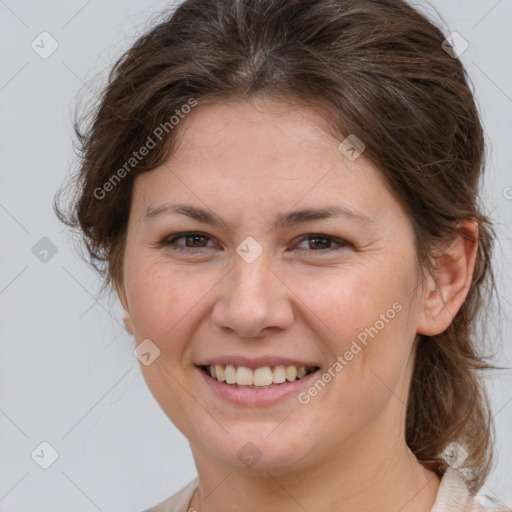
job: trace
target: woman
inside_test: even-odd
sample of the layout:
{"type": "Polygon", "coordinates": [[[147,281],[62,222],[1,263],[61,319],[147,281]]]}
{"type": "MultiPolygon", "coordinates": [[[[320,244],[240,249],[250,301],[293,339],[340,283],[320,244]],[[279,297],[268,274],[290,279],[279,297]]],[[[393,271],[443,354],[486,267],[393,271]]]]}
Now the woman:
{"type": "Polygon", "coordinates": [[[494,227],[479,207],[479,184],[483,167],[484,140],[480,120],[463,66],[439,29],[402,0],[188,0],[136,42],[116,64],[88,130],[77,129],[83,156],[70,213],[55,209],[63,223],[81,228],[91,261],[124,305],[126,329],[134,336],[144,378],[163,411],[189,440],[199,478],[151,511],[301,511],[347,510],[421,512],[485,510],[474,496],[491,470],[492,424],[480,370],[492,367],[481,355],[482,338],[476,335],[476,323],[484,304],[484,291],[493,287],[492,259],[494,227]]]}

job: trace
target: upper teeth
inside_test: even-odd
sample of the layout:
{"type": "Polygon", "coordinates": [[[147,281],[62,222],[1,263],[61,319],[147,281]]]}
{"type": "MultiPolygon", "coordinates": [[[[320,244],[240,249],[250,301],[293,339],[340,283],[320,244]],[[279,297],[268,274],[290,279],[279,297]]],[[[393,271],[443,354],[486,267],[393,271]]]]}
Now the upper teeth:
{"type": "Polygon", "coordinates": [[[275,384],[283,383],[287,380],[291,382],[304,377],[310,371],[315,367],[302,367],[278,365],[273,368],[267,366],[258,368],[254,370],[250,368],[242,366],[224,365],[217,364],[206,367],[213,379],[230,384],[236,384],[240,386],[268,386],[275,384]]]}

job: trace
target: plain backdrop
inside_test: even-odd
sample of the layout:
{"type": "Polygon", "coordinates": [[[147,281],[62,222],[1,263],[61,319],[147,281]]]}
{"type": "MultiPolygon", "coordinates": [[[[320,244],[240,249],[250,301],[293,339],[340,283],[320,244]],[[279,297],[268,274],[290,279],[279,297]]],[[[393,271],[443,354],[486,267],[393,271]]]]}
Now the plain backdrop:
{"type": "MultiPolygon", "coordinates": [[[[1,65],[0,70],[0,152],[1,164],[0,211],[1,252],[0,257],[0,512],[87,512],[91,511],[138,512],[172,495],[197,475],[188,443],[157,405],[142,378],[138,361],[133,354],[134,341],[123,329],[121,310],[117,300],[95,299],[100,284],[97,275],[76,255],[71,237],[52,213],[52,197],[74,165],[72,121],[77,100],[97,88],[116,59],[146,30],[153,16],[171,3],[162,1],[110,0],[26,1],[0,0],[1,65]],[[59,47],[45,59],[41,54],[52,50],[52,44],[59,47]]],[[[508,262],[512,208],[512,143],[512,69],[511,0],[440,0],[418,3],[448,34],[456,30],[470,45],[461,57],[471,78],[487,134],[488,168],[485,180],[486,209],[498,223],[499,242],[497,250],[502,317],[497,319],[493,336],[504,344],[498,363],[511,366],[512,358],[510,311],[512,300],[508,262]]],[[[497,428],[497,463],[483,491],[512,506],[512,373],[504,370],[488,380],[497,428]]]]}

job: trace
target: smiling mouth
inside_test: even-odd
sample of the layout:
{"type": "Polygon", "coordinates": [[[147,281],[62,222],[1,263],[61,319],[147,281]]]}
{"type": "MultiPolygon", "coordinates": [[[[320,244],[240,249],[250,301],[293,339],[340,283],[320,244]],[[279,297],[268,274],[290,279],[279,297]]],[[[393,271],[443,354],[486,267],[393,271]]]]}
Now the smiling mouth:
{"type": "Polygon", "coordinates": [[[253,369],[241,366],[216,364],[214,365],[207,365],[200,366],[201,370],[206,373],[209,377],[219,382],[222,382],[236,388],[266,389],[276,387],[302,379],[307,375],[320,369],[316,366],[300,367],[283,365],[269,366],[253,369]]]}

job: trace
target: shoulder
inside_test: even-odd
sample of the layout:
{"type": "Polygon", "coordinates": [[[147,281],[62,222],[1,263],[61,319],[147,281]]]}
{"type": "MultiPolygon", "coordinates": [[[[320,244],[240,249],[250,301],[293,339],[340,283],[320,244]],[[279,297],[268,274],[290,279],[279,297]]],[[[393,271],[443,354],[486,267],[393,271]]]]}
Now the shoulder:
{"type": "Polygon", "coordinates": [[[510,510],[498,502],[480,494],[476,496],[470,495],[467,485],[462,475],[456,470],[452,468],[448,468],[442,478],[434,505],[430,512],[510,512],[510,510]]]}
{"type": "Polygon", "coordinates": [[[198,485],[198,478],[196,477],[192,482],[170,497],[151,508],[144,511],[145,512],[187,512],[188,505],[198,485]]]}

